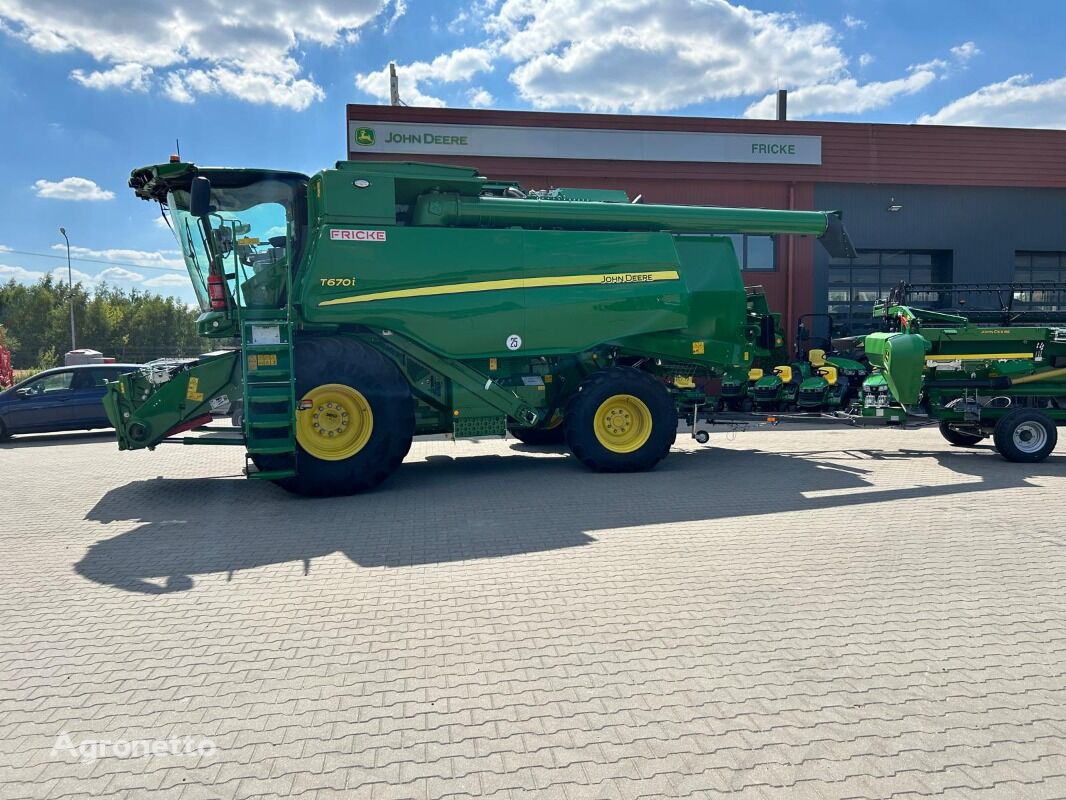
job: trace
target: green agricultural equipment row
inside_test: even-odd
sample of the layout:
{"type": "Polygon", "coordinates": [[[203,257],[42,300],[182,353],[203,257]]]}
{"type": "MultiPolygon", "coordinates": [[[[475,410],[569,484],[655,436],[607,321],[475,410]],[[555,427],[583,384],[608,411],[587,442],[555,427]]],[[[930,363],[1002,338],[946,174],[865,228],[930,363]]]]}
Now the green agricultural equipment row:
{"type": "MultiPolygon", "coordinates": [[[[836,411],[835,419],[906,424],[940,417],[953,435],[982,436],[1029,394],[1006,387],[1016,405],[988,402],[982,385],[955,386],[925,356],[950,353],[955,341],[917,333],[921,312],[885,311],[910,320],[897,331],[868,341],[869,366],[846,355],[815,347],[787,362],[780,324],[760,290],[744,288],[729,233],[815,235],[834,256],[854,255],[838,213],[640,204],[619,191],[572,189],[526,192],[514,183],[488,181],[472,169],[412,163],[342,162],[313,176],[262,170],[204,168],[175,161],[134,170],[129,183],[139,197],[159,203],[178,237],[200,306],[199,333],[230,347],[191,361],[157,362],[110,385],[105,403],[122,449],[151,448],[205,422],[222,396],[244,406],[240,431],[184,438],[185,443],[242,445],[250,462],[246,474],[310,496],[349,493],[373,487],[398,467],[416,435],[441,434],[463,438],[513,436],[532,444],[565,443],[581,462],[600,472],[650,469],[669,452],[681,417],[696,425],[722,417],[708,388],[720,381],[724,406],[737,386],[758,410],[836,411]]],[[[988,361],[1016,384],[1043,366],[1034,340],[1028,357],[988,361]]],[[[1013,333],[984,335],[996,354],[1013,333]]],[[[1053,413],[1046,400],[1032,401],[1033,412],[1053,413]]]]}

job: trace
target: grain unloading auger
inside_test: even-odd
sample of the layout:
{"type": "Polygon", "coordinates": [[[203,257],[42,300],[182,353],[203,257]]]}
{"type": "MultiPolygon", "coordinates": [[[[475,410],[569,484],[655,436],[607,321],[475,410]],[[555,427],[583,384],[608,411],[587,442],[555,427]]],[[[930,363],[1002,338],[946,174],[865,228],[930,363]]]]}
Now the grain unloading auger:
{"type": "Polygon", "coordinates": [[[106,403],[122,449],[150,447],[205,420],[215,398],[244,399],[242,435],[209,435],[186,442],[243,444],[252,463],[247,473],[307,494],[346,493],[372,487],[399,466],[415,435],[514,436],[531,443],[565,441],[576,457],[597,471],[649,469],[665,456],[674,440],[677,420],[706,399],[698,388],[676,389],[675,380],[746,373],[754,359],[780,346],[780,333],[762,292],[745,290],[730,237],[715,234],[793,234],[819,237],[834,254],[853,252],[837,213],[634,204],[622,191],[567,189],[525,193],[515,184],[490,182],[471,169],[426,164],[342,162],[313,176],[258,170],[208,169],[178,162],[136,169],[129,182],[138,196],[164,205],[179,241],[202,309],[199,333],[241,345],[194,361],[157,364],[112,384],[106,403]]]}

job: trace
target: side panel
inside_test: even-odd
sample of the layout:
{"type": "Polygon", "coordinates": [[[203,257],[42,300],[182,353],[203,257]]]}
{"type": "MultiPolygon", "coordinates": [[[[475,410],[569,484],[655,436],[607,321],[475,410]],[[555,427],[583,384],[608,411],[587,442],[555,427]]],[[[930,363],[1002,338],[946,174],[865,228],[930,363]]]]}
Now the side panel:
{"type": "Polygon", "coordinates": [[[560,353],[584,351],[604,342],[617,342],[633,335],[684,328],[688,320],[688,299],[673,237],[666,233],[553,231],[532,230],[525,233],[526,275],[530,285],[526,290],[530,346],[536,353],[560,353]],[[543,279],[566,279],[592,275],[595,283],[539,287],[532,284],[543,279]]]}
{"type": "Polygon", "coordinates": [[[330,239],[331,230],[365,230],[366,226],[336,226],[320,228],[295,292],[305,321],[364,325],[404,333],[445,356],[460,357],[506,353],[506,338],[515,334],[525,339],[525,293],[522,287],[524,230],[477,230],[382,227],[386,240],[330,239]],[[509,288],[473,292],[490,282],[509,288]]]}
{"type": "Polygon", "coordinates": [[[467,358],[507,355],[573,353],[638,334],[681,329],[688,325],[688,299],[673,237],[665,233],[636,233],[397,227],[383,228],[384,240],[331,239],[330,229],[342,226],[328,226],[320,230],[297,292],[305,321],[368,325],[408,335],[446,357],[467,358]],[[520,353],[507,347],[515,335],[521,338],[520,353]]]}

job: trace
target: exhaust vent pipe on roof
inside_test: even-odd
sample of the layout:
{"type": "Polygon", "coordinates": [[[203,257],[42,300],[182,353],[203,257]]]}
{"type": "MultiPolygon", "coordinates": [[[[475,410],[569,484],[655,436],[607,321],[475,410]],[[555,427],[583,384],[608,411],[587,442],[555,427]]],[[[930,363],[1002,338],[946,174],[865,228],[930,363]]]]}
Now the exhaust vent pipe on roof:
{"type": "Polygon", "coordinates": [[[787,90],[783,89],[779,89],[777,93],[777,121],[785,121],[787,118],[787,90]]]}

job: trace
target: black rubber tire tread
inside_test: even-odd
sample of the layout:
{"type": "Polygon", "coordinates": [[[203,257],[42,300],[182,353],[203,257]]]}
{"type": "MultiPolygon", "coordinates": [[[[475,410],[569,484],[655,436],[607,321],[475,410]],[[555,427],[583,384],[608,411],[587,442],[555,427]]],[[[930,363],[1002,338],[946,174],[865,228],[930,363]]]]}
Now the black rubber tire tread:
{"type": "Polygon", "coordinates": [[[957,430],[951,427],[947,421],[941,421],[939,425],[939,430],[944,439],[954,446],[961,447],[971,447],[975,446],[988,437],[983,434],[975,434],[957,430]]]}
{"type": "Polygon", "coordinates": [[[563,424],[559,424],[552,428],[522,428],[517,426],[508,428],[509,433],[525,444],[533,446],[551,446],[564,445],[566,441],[565,429],[563,424]]]}
{"type": "Polygon", "coordinates": [[[5,441],[11,438],[11,434],[9,430],[2,420],[0,420],[0,442],[5,441]]]}
{"type": "Polygon", "coordinates": [[[564,426],[567,443],[574,456],[591,469],[600,472],[632,472],[650,470],[667,455],[676,438],[678,417],[674,402],[667,388],[652,376],[635,368],[615,366],[603,369],[586,377],[569,399],[564,410],[564,426]],[[637,397],[647,405],[652,417],[652,429],[648,441],[639,449],[631,453],[615,453],[601,445],[594,432],[594,414],[606,399],[617,394],[628,394],[637,397]]]}
{"type": "Polygon", "coordinates": [[[415,405],[407,381],[394,363],[378,351],[356,340],[344,337],[304,337],[295,343],[296,393],[297,401],[316,386],[332,383],[347,385],[361,392],[370,404],[373,415],[373,431],[365,448],[344,461],[327,461],[312,456],[297,444],[296,476],[275,481],[294,493],[317,497],[353,494],[374,488],[391,475],[400,465],[412,446],[415,423],[415,405]]]}
{"type": "Polygon", "coordinates": [[[998,452],[1009,461],[1020,463],[1036,463],[1045,460],[1054,449],[1057,443],[1057,428],[1053,419],[1035,409],[1017,409],[1006,414],[997,421],[993,434],[993,441],[998,452]],[[1044,447],[1033,453],[1027,453],[1018,449],[1013,441],[1013,435],[1016,428],[1024,422],[1037,422],[1043,425],[1048,434],[1048,438],[1044,447]]]}

